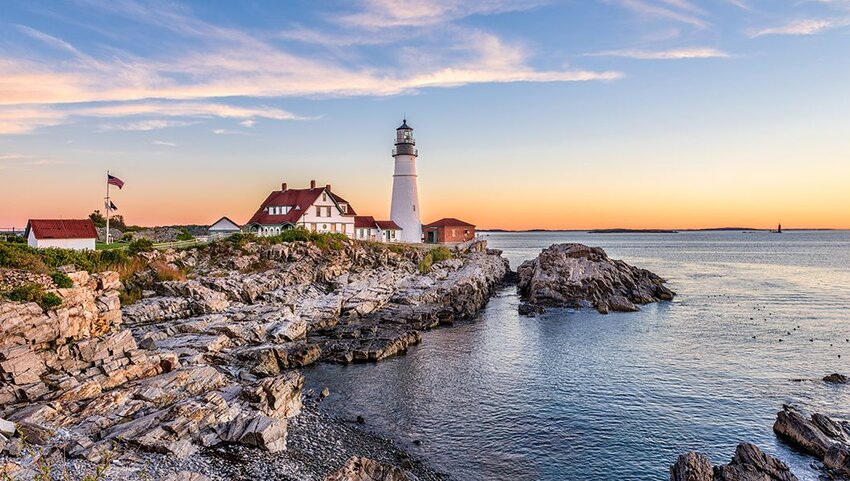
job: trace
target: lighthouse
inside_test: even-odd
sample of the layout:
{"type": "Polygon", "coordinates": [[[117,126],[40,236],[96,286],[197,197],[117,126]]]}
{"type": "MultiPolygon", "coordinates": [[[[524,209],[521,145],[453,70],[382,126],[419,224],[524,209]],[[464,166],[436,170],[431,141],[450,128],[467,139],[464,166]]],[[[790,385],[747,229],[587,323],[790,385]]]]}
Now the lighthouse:
{"type": "Polygon", "coordinates": [[[391,220],[401,227],[401,240],[405,242],[418,243],[422,241],[422,232],[417,184],[416,161],[418,154],[413,136],[413,130],[404,119],[403,123],[396,131],[395,149],[393,149],[394,167],[392,199],[391,208],[391,220]]]}

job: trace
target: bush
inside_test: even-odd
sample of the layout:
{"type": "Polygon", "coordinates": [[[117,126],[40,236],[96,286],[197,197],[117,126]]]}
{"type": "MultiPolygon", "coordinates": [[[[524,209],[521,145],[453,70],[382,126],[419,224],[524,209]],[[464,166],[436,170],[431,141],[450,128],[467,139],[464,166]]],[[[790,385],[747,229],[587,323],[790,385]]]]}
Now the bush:
{"type": "Polygon", "coordinates": [[[68,288],[73,287],[73,282],[69,276],[62,272],[57,272],[52,273],[51,277],[55,285],[59,288],[68,288]]]}
{"type": "Polygon", "coordinates": [[[432,269],[433,259],[430,253],[424,256],[420,261],[418,265],[418,268],[421,274],[427,274],[432,269]]]}
{"type": "Polygon", "coordinates": [[[153,243],[150,239],[144,238],[139,238],[139,239],[132,241],[129,245],[127,250],[132,254],[137,254],[143,252],[149,252],[153,250],[153,243]]]}
{"type": "Polygon", "coordinates": [[[40,306],[45,309],[48,309],[56,307],[62,304],[62,300],[56,293],[48,292],[43,294],[39,303],[40,306]]]}
{"type": "Polygon", "coordinates": [[[133,232],[124,232],[122,235],[121,240],[124,241],[129,242],[133,240],[134,239],[134,235],[133,232]]]}
{"type": "Polygon", "coordinates": [[[30,283],[15,288],[6,294],[7,299],[17,302],[35,302],[40,305],[43,309],[48,309],[61,305],[62,299],[54,293],[50,292],[46,293],[41,285],[36,283],[30,283]]]}
{"type": "Polygon", "coordinates": [[[452,258],[452,252],[447,247],[441,246],[430,250],[420,261],[418,266],[420,273],[425,274],[430,271],[434,263],[443,261],[452,258]]]}
{"type": "Polygon", "coordinates": [[[61,266],[72,264],[77,268],[92,273],[108,270],[116,270],[129,263],[130,257],[125,250],[81,251],[54,248],[42,249],[36,249],[25,245],[0,242],[0,267],[19,269],[47,274],[61,266]]]}
{"type": "Polygon", "coordinates": [[[176,236],[176,240],[179,241],[184,241],[193,240],[194,238],[186,229],[182,229],[180,233],[176,236]]]}
{"type": "Polygon", "coordinates": [[[429,253],[432,257],[434,262],[438,262],[450,259],[452,258],[452,254],[451,250],[443,246],[430,249],[429,253]]]}

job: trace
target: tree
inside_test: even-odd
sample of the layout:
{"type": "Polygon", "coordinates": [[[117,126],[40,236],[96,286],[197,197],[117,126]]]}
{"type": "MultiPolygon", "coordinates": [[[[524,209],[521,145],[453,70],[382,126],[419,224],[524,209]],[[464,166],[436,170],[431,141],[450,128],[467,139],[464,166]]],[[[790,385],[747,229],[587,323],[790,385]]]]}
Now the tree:
{"type": "Polygon", "coordinates": [[[106,221],[105,217],[101,214],[99,210],[96,210],[88,216],[92,220],[96,227],[106,227],[106,221]]]}

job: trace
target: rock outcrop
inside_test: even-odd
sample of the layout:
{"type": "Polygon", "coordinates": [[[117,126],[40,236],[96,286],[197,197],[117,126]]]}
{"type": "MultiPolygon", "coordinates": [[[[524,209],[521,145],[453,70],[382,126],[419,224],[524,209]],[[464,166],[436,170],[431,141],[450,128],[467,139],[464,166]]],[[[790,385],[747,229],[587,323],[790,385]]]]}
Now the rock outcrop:
{"type": "Polygon", "coordinates": [[[348,462],[337,471],[329,475],[325,481],[409,481],[409,477],[400,468],[393,466],[381,463],[371,459],[363,457],[351,457],[348,462]]]}
{"type": "MultiPolygon", "coordinates": [[[[593,307],[603,314],[612,311],[638,311],[638,305],[673,299],[674,293],[664,285],[663,279],[649,271],[632,266],[622,261],[610,259],[602,249],[578,244],[555,244],[546,249],[535,259],[524,262],[517,270],[519,290],[526,302],[534,306],[579,307],[593,307]]],[[[526,308],[528,312],[534,311],[526,308]]]]}
{"type": "MultiPolygon", "coordinates": [[[[31,442],[59,448],[69,456],[100,463],[114,450],[133,448],[185,458],[201,449],[224,444],[242,444],[275,453],[286,448],[289,419],[301,413],[303,378],[295,369],[322,359],[333,362],[377,361],[402,352],[420,341],[422,331],[472,317],[484,306],[509,269],[498,253],[475,248],[433,265],[426,275],[419,272],[418,263],[426,251],[414,248],[393,249],[360,242],[344,242],[340,249],[321,249],[309,243],[234,246],[226,241],[195,250],[144,253],[150,264],[191,271],[189,279],[159,281],[155,272],[143,271],[126,281],[145,294],[138,302],[121,308],[118,293],[122,286],[116,273],[69,272],[73,288],[52,290],[64,300],[60,307],[46,311],[34,303],[0,302],[0,422],[0,428],[12,433],[0,435],[0,452],[16,457],[21,452],[22,434],[31,442]]],[[[403,475],[362,459],[350,465],[344,475],[361,472],[386,481],[406,479],[403,475]]]]}
{"type": "Polygon", "coordinates": [[[822,460],[825,468],[829,471],[841,476],[850,477],[850,422],[834,420],[825,415],[816,413],[807,418],[799,411],[787,405],[777,415],[773,428],[777,435],[797,448],[822,460]]]}
{"type": "Polygon", "coordinates": [[[773,457],[766,454],[753,444],[743,443],[737,446],[735,454],[729,464],[713,467],[706,456],[692,452],[681,455],[670,468],[670,481],[798,481],[785,463],[773,457]]]}

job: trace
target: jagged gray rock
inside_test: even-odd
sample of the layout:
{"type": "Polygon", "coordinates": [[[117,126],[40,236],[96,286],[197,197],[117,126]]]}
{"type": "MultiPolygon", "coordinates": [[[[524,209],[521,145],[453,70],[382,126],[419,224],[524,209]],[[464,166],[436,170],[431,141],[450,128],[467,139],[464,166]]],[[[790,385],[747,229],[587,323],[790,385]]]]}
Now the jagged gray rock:
{"type": "Polygon", "coordinates": [[[602,249],[578,244],[555,244],[546,249],[535,259],[527,261],[520,265],[517,271],[519,289],[525,301],[533,305],[568,307],[594,307],[601,313],[612,311],[638,311],[638,305],[673,299],[674,293],[664,285],[664,280],[652,272],[629,265],[623,261],[610,259],[602,249]]]}
{"type": "Polygon", "coordinates": [[[798,480],[785,463],[761,451],[757,446],[747,443],[742,443],[737,446],[735,454],[729,464],[713,467],[708,459],[703,455],[692,452],[680,455],[676,461],[670,468],[670,481],[794,481],[798,480]]]}
{"type": "Polygon", "coordinates": [[[794,408],[786,405],[777,415],[773,428],[776,434],[799,449],[822,460],[826,469],[841,476],[850,477],[850,424],[846,421],[836,421],[822,414],[814,413],[808,418],[794,408]]]}

